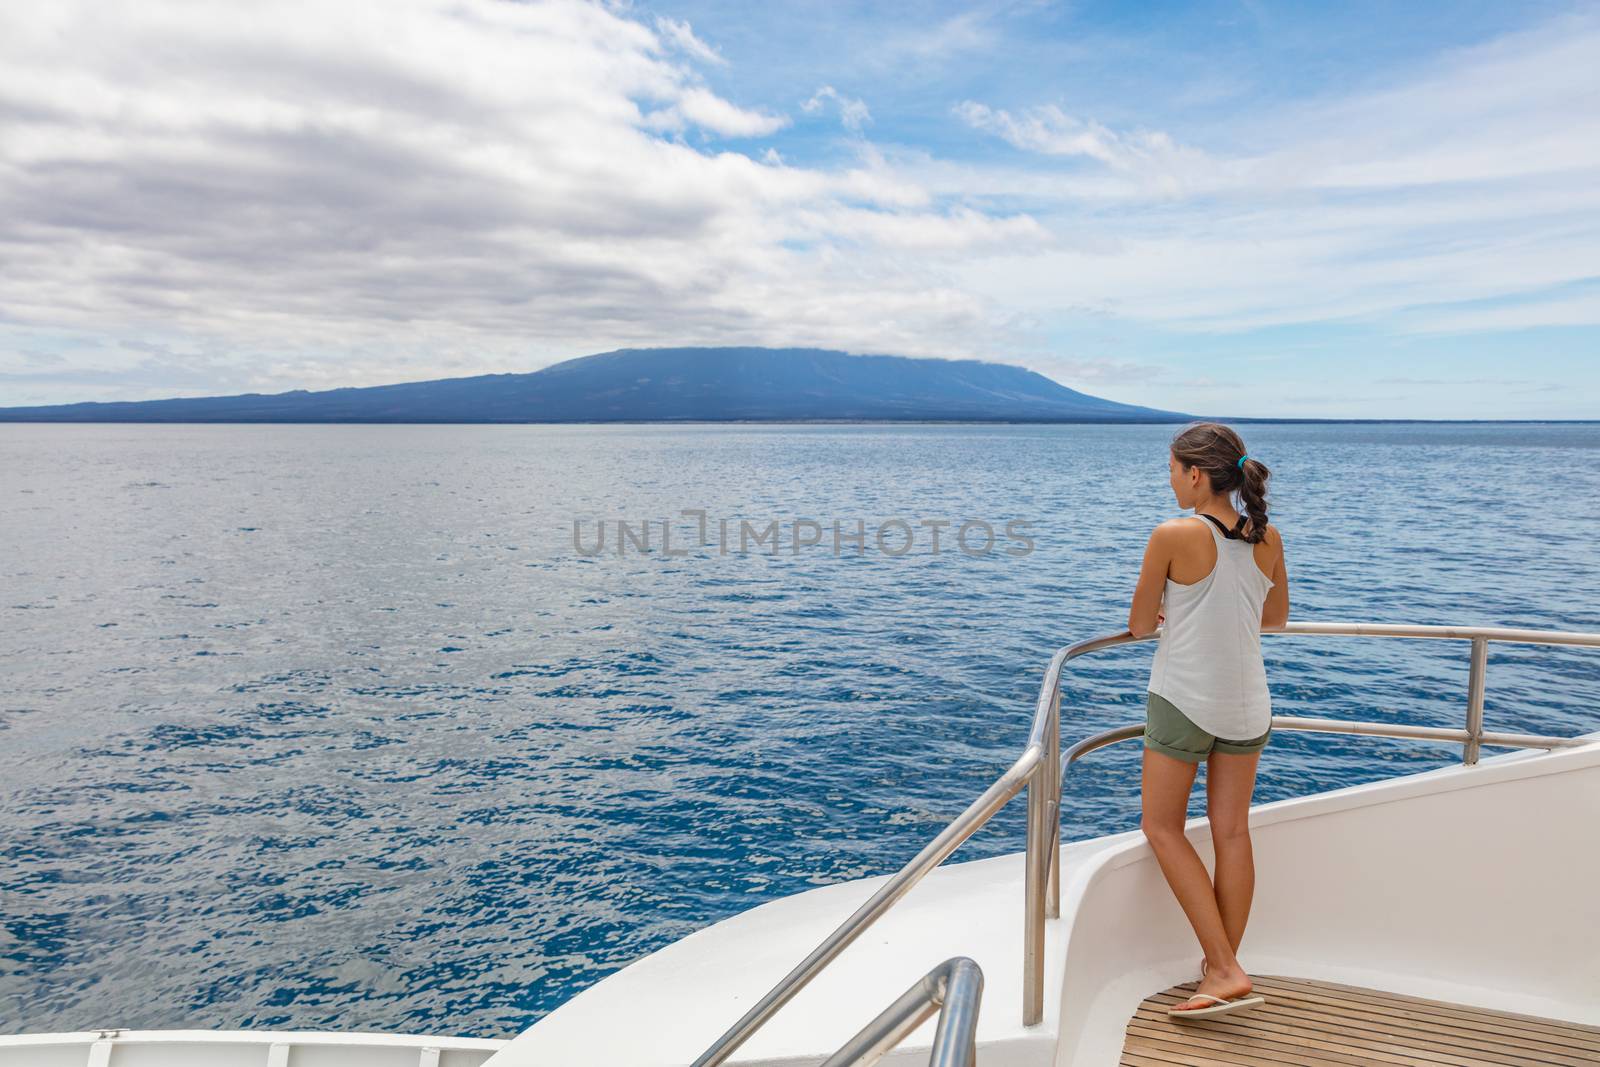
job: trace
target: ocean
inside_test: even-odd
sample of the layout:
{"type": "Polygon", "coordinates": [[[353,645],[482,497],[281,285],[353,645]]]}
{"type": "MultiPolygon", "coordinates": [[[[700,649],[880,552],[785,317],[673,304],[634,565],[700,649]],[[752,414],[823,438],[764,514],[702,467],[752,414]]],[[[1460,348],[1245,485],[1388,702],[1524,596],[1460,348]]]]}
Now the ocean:
{"type": "MultiPolygon", "coordinates": [[[[704,925],[787,893],[898,868],[1021,752],[1045,663],[1060,645],[1122,628],[1149,529],[1179,512],[1167,484],[1168,426],[787,425],[440,426],[0,425],[0,1034],[98,1028],[317,1028],[508,1037],[607,973],[704,925]]],[[[1600,424],[1242,424],[1249,452],[1272,468],[1272,515],[1286,542],[1293,618],[1600,630],[1600,424]]],[[[1263,638],[1276,712],[1457,726],[1463,722],[1468,673],[1465,643],[1277,636],[1263,638]]],[[[1489,729],[1570,734],[1600,729],[1600,652],[1492,645],[1486,719],[1489,729]]],[[[1257,800],[1289,797],[1459,761],[1458,745],[1277,732],[1261,763],[1257,800]]],[[[1064,739],[1141,720],[1152,642],[1076,660],[1063,688],[1064,739]]],[[[1138,748],[1126,743],[1086,758],[1068,783],[1064,832],[1074,839],[1137,826],[1138,748]]],[[[959,851],[956,862],[1022,848],[1021,800],[959,851]]]]}

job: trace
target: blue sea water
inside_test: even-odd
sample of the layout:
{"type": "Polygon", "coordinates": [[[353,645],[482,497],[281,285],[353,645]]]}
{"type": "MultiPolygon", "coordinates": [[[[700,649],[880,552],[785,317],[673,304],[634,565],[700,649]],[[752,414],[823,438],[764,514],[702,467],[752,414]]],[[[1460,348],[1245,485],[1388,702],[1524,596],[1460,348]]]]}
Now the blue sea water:
{"type": "MultiPolygon", "coordinates": [[[[837,426],[377,427],[0,425],[0,1031],[265,1026],[509,1036],[608,972],[699,927],[785,893],[898,868],[1020,752],[1044,665],[1059,645],[1122,627],[1148,530],[1177,511],[1166,482],[1167,426],[837,426]],[[958,526],[1026,521],[1032,552],[1000,534],[988,555],[952,546],[958,526]],[[780,523],[781,550],[737,550],[739,521],[780,523]],[[651,551],[615,550],[616,519],[656,521],[651,551]],[[874,531],[899,518],[914,537],[904,556],[880,549],[874,531]],[[852,534],[862,519],[865,550],[833,553],[832,523],[852,534]],[[817,521],[820,544],[791,550],[794,518],[817,521]],[[705,511],[711,544],[701,549],[688,508],[705,511]],[[602,519],[613,533],[604,553],[585,556],[602,519]],[[661,552],[660,519],[675,518],[673,552],[661,552]],[[932,553],[928,522],[943,521],[943,550],[932,553]],[[736,531],[724,554],[718,520],[736,531]]],[[[1600,424],[1246,425],[1248,448],[1273,469],[1273,517],[1285,533],[1294,618],[1600,630],[1600,424]]],[[[1264,640],[1277,712],[1460,725],[1466,700],[1466,648],[1458,643],[1274,636],[1264,640]]],[[[1493,729],[1562,733],[1600,730],[1600,652],[1505,646],[1491,652],[1487,720],[1493,729]]],[[[1278,733],[1263,760],[1257,798],[1269,801],[1459,760],[1453,745],[1278,733]]],[[[1064,688],[1065,738],[1141,720],[1150,643],[1077,661],[1064,688]]],[[[1126,744],[1085,760],[1068,787],[1065,832],[1077,838],[1136,826],[1137,748],[1126,744]]],[[[1020,801],[958,853],[957,860],[1017,851],[1023,842],[1020,801]]],[[[898,551],[906,535],[891,524],[883,547],[898,551]]]]}

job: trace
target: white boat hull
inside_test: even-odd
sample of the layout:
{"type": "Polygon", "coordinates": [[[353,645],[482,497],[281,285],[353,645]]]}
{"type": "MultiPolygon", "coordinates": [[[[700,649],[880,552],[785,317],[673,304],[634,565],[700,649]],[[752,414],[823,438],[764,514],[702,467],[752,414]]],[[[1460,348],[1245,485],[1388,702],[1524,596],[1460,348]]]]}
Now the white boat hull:
{"type": "Polygon", "coordinates": [[[0,1037],[0,1067],[480,1067],[505,1045],[505,1041],[449,1037],[294,1031],[98,1031],[0,1037]]]}

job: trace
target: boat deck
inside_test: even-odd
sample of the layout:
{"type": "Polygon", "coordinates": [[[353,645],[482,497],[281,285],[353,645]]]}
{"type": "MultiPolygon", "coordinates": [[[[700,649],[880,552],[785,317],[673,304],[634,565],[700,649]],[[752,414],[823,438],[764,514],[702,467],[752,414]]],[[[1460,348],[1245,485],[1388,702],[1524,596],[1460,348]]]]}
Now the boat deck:
{"type": "Polygon", "coordinates": [[[1256,991],[1268,998],[1264,1006],[1230,1016],[1180,1023],[1169,1019],[1165,1010],[1194,992],[1195,983],[1176,986],[1146,998],[1128,1024],[1121,1062],[1126,1067],[1280,1067],[1346,1067],[1391,1064],[1447,1064],[1457,1067],[1592,1065],[1600,1062],[1600,1028],[1402,995],[1383,991],[1295,977],[1253,976],[1256,991]]]}

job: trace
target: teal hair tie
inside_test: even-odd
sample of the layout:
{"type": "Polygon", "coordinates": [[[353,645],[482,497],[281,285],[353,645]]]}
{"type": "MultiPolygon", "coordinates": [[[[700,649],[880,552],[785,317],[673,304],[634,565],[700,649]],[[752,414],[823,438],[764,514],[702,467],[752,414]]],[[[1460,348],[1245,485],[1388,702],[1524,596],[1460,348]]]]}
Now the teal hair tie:
{"type": "Polygon", "coordinates": [[[1249,458],[1247,454],[1240,456],[1237,465],[1241,470],[1244,462],[1248,458],[1249,458]]]}

